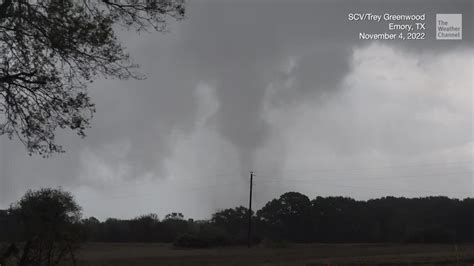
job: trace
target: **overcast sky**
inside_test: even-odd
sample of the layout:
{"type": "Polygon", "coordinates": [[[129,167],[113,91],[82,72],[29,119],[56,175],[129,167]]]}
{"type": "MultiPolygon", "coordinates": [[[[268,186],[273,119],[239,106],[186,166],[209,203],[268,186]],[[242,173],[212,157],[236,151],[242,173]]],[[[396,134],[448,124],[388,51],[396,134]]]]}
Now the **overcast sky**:
{"type": "Polygon", "coordinates": [[[88,89],[98,109],[92,125],[85,140],[66,132],[59,132],[58,140],[68,152],[48,159],[28,155],[19,141],[0,136],[0,208],[5,208],[29,189],[61,186],[74,194],[86,216],[131,218],[144,213],[157,213],[160,218],[173,211],[183,212],[186,217],[207,218],[216,210],[248,204],[249,170],[255,171],[254,199],[256,208],[287,191],[299,191],[310,197],[340,195],[364,200],[388,195],[412,197],[434,195],[462,198],[474,196],[473,165],[474,140],[473,133],[473,90],[474,60],[473,29],[474,5],[472,1],[368,1],[225,1],[188,1],[187,19],[171,24],[169,33],[138,34],[122,31],[119,37],[148,79],[139,81],[97,80],[88,89]],[[346,18],[350,12],[405,14],[426,14],[426,41],[367,41],[358,39],[358,32],[388,32],[386,22],[351,22],[346,18]],[[463,41],[434,40],[435,13],[463,13],[463,41]]]}

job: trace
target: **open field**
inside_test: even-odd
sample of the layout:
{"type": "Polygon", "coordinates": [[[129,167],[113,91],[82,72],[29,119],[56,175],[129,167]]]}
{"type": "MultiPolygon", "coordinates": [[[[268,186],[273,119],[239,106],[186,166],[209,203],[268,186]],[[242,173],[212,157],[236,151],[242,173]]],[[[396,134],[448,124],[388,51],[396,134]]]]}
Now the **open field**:
{"type": "Polygon", "coordinates": [[[388,244],[296,244],[281,248],[271,248],[260,246],[249,249],[245,247],[238,247],[203,249],[177,249],[167,244],[155,244],[133,243],[120,244],[116,243],[92,243],[84,246],[78,254],[79,265],[84,266],[88,265],[92,266],[153,265],[425,265],[474,265],[474,245],[460,245],[457,249],[452,245],[422,245],[414,244],[410,245],[388,244]]]}

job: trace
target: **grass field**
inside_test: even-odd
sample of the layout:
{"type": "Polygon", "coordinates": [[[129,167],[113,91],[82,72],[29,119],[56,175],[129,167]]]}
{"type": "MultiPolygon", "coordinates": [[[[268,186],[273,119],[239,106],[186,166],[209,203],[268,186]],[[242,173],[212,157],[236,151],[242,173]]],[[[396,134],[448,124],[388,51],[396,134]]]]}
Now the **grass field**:
{"type": "Polygon", "coordinates": [[[251,265],[393,265],[474,265],[474,245],[461,245],[456,248],[452,245],[410,245],[388,244],[296,244],[278,248],[273,248],[258,246],[249,249],[245,247],[238,247],[203,249],[177,249],[167,244],[149,244],[137,243],[117,244],[95,243],[85,245],[78,254],[79,265],[101,266],[146,265],[251,265]]]}

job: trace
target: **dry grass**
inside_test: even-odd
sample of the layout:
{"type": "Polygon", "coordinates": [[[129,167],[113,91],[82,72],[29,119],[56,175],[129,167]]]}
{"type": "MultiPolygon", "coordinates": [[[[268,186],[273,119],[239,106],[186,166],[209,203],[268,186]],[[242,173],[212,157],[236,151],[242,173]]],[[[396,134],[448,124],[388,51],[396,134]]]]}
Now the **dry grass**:
{"type": "Polygon", "coordinates": [[[474,245],[464,245],[459,247],[457,253],[453,245],[409,245],[387,244],[313,244],[293,245],[283,248],[254,247],[250,249],[243,247],[217,248],[207,249],[178,249],[166,244],[146,244],[138,243],[116,244],[95,243],[85,245],[78,255],[80,265],[84,266],[161,265],[287,265],[474,265],[474,245]]]}

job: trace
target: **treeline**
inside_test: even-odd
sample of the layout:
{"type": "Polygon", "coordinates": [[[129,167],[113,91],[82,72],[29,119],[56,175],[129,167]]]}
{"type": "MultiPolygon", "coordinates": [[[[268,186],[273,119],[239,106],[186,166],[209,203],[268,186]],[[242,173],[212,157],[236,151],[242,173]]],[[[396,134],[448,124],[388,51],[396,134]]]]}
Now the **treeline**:
{"type": "MultiPolygon", "coordinates": [[[[345,197],[318,197],[312,200],[302,194],[295,192],[288,192],[269,202],[262,208],[252,215],[252,241],[256,243],[265,240],[280,242],[418,242],[431,243],[435,242],[450,243],[474,242],[474,198],[461,200],[444,197],[404,198],[387,197],[365,201],[359,201],[345,197]]],[[[232,209],[221,210],[213,214],[211,219],[202,221],[187,219],[180,213],[172,213],[160,220],[156,214],[150,214],[127,220],[109,218],[103,222],[93,217],[80,220],[83,241],[100,242],[174,242],[177,246],[192,247],[202,247],[216,245],[244,244],[247,240],[248,214],[246,207],[237,207],[232,209]]],[[[8,241],[8,231],[14,232],[15,223],[9,222],[8,212],[0,212],[0,241],[8,241]]]]}

